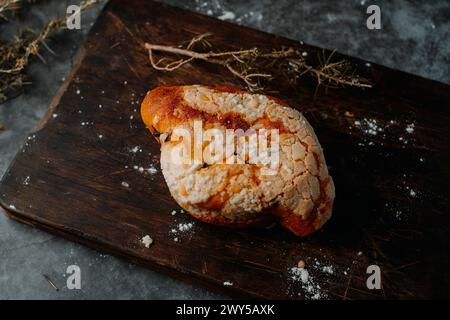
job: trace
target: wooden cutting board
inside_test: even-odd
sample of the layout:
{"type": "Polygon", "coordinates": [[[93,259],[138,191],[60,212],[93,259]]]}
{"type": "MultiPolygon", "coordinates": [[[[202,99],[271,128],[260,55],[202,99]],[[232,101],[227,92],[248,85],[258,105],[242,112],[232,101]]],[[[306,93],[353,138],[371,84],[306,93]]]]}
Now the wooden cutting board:
{"type": "Polygon", "coordinates": [[[141,121],[138,108],[145,93],[156,86],[185,84],[242,85],[221,68],[204,63],[192,63],[170,74],[152,70],[142,43],[177,44],[201,33],[213,32],[215,46],[226,49],[234,48],[294,46],[313,54],[321,49],[158,3],[140,0],[125,1],[113,0],[108,3],[92,30],[69,77],[54,99],[40,129],[28,139],[4,176],[0,188],[0,201],[10,217],[87,245],[98,250],[114,254],[148,267],[168,272],[177,277],[223,291],[233,296],[284,299],[334,298],[343,299],[378,298],[433,298],[450,296],[450,221],[448,209],[450,147],[450,86],[349,58],[361,71],[374,79],[375,87],[368,90],[352,89],[320,90],[314,99],[314,82],[303,80],[294,88],[280,80],[274,86],[275,94],[303,112],[316,130],[336,185],[337,195],[333,217],[320,232],[306,238],[297,238],[282,228],[235,231],[202,223],[181,212],[169,193],[159,169],[159,148],[141,121]],[[369,290],[366,285],[367,267],[374,264],[381,268],[382,290],[369,290]],[[305,262],[310,278],[304,283],[291,273],[301,259],[305,262]],[[187,232],[172,232],[178,224],[193,222],[193,228],[187,232]],[[149,234],[154,240],[154,245],[146,249],[139,240],[149,234]],[[154,174],[147,169],[155,167],[158,171],[154,174]]]}

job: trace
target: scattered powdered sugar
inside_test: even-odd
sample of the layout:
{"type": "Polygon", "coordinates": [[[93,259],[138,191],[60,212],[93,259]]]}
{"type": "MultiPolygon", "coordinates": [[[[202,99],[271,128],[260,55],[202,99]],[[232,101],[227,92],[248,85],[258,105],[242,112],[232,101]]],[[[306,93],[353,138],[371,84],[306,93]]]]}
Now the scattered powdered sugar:
{"type": "Polygon", "coordinates": [[[193,227],[194,224],[192,223],[181,223],[177,225],[177,228],[172,229],[171,232],[176,234],[179,233],[184,233],[190,231],[193,227]]]}
{"type": "Polygon", "coordinates": [[[333,273],[334,275],[334,270],[333,266],[329,265],[330,266],[323,266],[322,271],[322,272],[327,273],[332,275],[333,273]]]}
{"type": "MultiPolygon", "coordinates": [[[[177,213],[177,211],[175,210],[173,210],[169,213],[173,216],[175,216],[177,213]]],[[[184,213],[184,210],[182,209],[179,210],[180,213],[184,213]]]]}
{"type": "Polygon", "coordinates": [[[309,273],[307,269],[303,268],[296,267],[292,267],[291,272],[292,275],[291,276],[292,280],[296,281],[301,280],[304,284],[308,283],[309,279],[309,273]]]}
{"type": "Polygon", "coordinates": [[[153,174],[157,173],[159,171],[153,166],[154,165],[150,166],[147,170],[148,173],[153,174]]]}
{"type": "Polygon", "coordinates": [[[26,147],[29,147],[31,143],[35,140],[36,136],[37,135],[33,134],[29,136],[28,135],[26,142],[25,140],[24,147],[22,148],[22,152],[23,154],[26,150],[26,147]]]}
{"type": "Polygon", "coordinates": [[[138,145],[128,150],[131,152],[132,153],[142,152],[142,148],[138,145]]]}
{"type": "Polygon", "coordinates": [[[365,118],[360,121],[358,120],[354,121],[354,125],[360,128],[363,132],[364,133],[375,136],[384,131],[384,127],[379,126],[376,119],[371,119],[365,118]]]}
{"type": "Polygon", "coordinates": [[[256,12],[250,11],[248,12],[243,14],[243,15],[236,19],[236,22],[241,23],[242,21],[246,21],[259,22],[263,20],[263,14],[260,12],[254,13],[256,12]]]}
{"type": "Polygon", "coordinates": [[[170,230],[170,234],[175,236],[173,240],[176,242],[180,242],[180,238],[179,237],[183,235],[192,235],[192,231],[194,224],[195,223],[191,222],[189,223],[180,223],[178,224],[170,230]]]}
{"type": "Polygon", "coordinates": [[[328,294],[323,290],[319,284],[319,282],[335,281],[335,278],[340,271],[346,276],[348,270],[341,271],[332,264],[328,262],[319,261],[319,258],[309,259],[308,265],[304,260],[300,260],[297,265],[289,269],[288,278],[289,282],[288,291],[291,294],[303,295],[306,299],[311,299],[315,300],[328,298],[328,294]],[[301,292],[297,290],[301,288],[301,292]]]}
{"type": "Polygon", "coordinates": [[[326,294],[322,293],[320,285],[316,284],[313,277],[310,275],[309,271],[305,268],[292,267],[290,270],[290,277],[291,281],[295,282],[300,284],[306,298],[310,299],[315,300],[326,298],[326,294]]]}
{"type": "Polygon", "coordinates": [[[14,210],[16,210],[16,207],[14,205],[10,204],[9,207],[10,208],[14,210]]]}
{"type": "Polygon", "coordinates": [[[29,176],[28,176],[24,179],[23,184],[24,185],[29,185],[30,181],[31,181],[31,177],[29,176]]]}
{"type": "Polygon", "coordinates": [[[150,174],[152,175],[158,172],[158,171],[152,163],[148,168],[144,168],[143,166],[134,165],[133,168],[135,170],[141,173],[146,174],[150,174]]]}
{"type": "Polygon", "coordinates": [[[417,192],[413,189],[409,187],[407,187],[407,190],[409,190],[409,195],[414,198],[417,196],[417,192]]]}
{"type": "Polygon", "coordinates": [[[141,240],[142,244],[147,248],[149,248],[153,243],[153,239],[148,235],[144,236],[141,240]]]}
{"type": "Polygon", "coordinates": [[[124,181],[122,181],[121,183],[121,187],[122,186],[126,188],[129,188],[130,186],[128,182],[124,181]]]}
{"type": "Polygon", "coordinates": [[[407,133],[412,134],[414,131],[414,127],[415,127],[414,123],[410,123],[412,124],[408,124],[405,130],[406,130],[407,133]]]}
{"type": "MultiPolygon", "coordinates": [[[[396,141],[402,143],[404,148],[414,140],[413,134],[415,131],[415,123],[411,122],[404,127],[404,131],[398,131],[394,130],[397,128],[401,129],[402,125],[397,121],[393,120],[387,121],[378,120],[373,118],[364,118],[362,119],[352,120],[351,125],[348,129],[356,128],[360,129],[363,134],[367,136],[367,139],[363,138],[363,141],[357,143],[360,146],[372,146],[376,144],[383,145],[386,140],[388,139],[394,142],[396,141]]],[[[349,118],[353,118],[353,113],[348,111],[344,114],[349,118]]]]}
{"type": "Polygon", "coordinates": [[[223,11],[222,15],[218,17],[219,19],[224,20],[231,20],[235,19],[236,15],[233,12],[229,11],[223,11]]]}
{"type": "Polygon", "coordinates": [[[222,285],[227,286],[233,286],[233,282],[227,281],[226,281],[222,283],[224,284],[222,285]]]}

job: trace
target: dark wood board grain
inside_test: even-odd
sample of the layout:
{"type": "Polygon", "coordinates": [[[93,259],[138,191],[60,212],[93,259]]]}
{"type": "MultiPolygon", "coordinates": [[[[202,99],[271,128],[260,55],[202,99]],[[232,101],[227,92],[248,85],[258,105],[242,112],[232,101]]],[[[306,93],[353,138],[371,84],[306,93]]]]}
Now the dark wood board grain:
{"type": "Polygon", "coordinates": [[[234,48],[294,46],[314,54],[321,49],[154,2],[139,0],[126,1],[114,0],[108,3],[89,35],[75,67],[52,103],[40,129],[28,139],[3,177],[0,187],[0,202],[12,218],[80,242],[98,250],[118,255],[139,264],[167,272],[185,280],[222,290],[234,296],[281,299],[314,298],[300,282],[292,280],[290,269],[303,259],[320,297],[341,299],[420,298],[450,298],[450,221],[448,210],[450,147],[450,86],[349,58],[361,71],[374,79],[375,87],[369,90],[349,89],[322,90],[314,97],[315,83],[303,79],[295,88],[282,81],[272,85],[276,95],[302,111],[315,129],[321,143],[336,186],[336,198],[333,216],[322,230],[306,238],[297,238],[280,228],[233,231],[195,221],[192,232],[176,236],[170,233],[177,224],[194,221],[187,215],[179,212],[173,216],[170,211],[179,209],[169,193],[161,173],[142,173],[133,166],[148,168],[152,165],[159,169],[159,149],[140,119],[139,105],[147,90],[159,85],[195,84],[242,85],[219,67],[203,63],[190,64],[172,73],[157,72],[150,67],[143,42],[177,44],[201,33],[212,32],[215,45],[224,49],[234,48]],[[369,290],[366,286],[366,267],[373,264],[380,266],[382,273],[382,290],[369,290]],[[139,241],[148,233],[154,240],[154,246],[146,249],[139,241]],[[374,120],[380,131],[373,135],[366,129],[374,120]],[[323,270],[323,266],[332,266],[332,274],[323,270]],[[223,286],[226,281],[232,282],[233,286],[223,286]]]}

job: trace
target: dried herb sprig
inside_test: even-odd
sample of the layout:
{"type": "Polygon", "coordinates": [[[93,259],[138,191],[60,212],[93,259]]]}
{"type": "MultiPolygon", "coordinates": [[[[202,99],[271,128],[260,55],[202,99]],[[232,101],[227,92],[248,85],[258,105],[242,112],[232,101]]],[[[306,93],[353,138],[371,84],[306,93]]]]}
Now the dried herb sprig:
{"type": "Polygon", "coordinates": [[[20,9],[20,4],[21,0],[0,0],[0,20],[8,20],[8,18],[7,13],[12,12],[14,12],[20,9]]]}
{"type": "MultiPolygon", "coordinates": [[[[15,90],[21,87],[25,84],[24,79],[25,79],[24,70],[28,64],[31,57],[36,56],[42,58],[39,53],[40,46],[44,46],[48,51],[53,52],[46,43],[46,39],[58,30],[62,29],[66,27],[66,21],[67,17],[50,20],[38,34],[27,29],[21,36],[11,43],[4,44],[0,43],[0,103],[5,100],[8,92],[15,90]]],[[[80,4],[80,10],[83,11],[103,0],[83,0],[80,4]]]]}
{"type": "Polygon", "coordinates": [[[187,46],[173,46],[145,43],[145,47],[148,51],[150,63],[157,70],[167,71],[171,72],[195,60],[201,60],[210,63],[223,66],[232,74],[244,82],[247,88],[254,91],[263,89],[262,80],[268,80],[276,78],[283,73],[289,75],[289,79],[294,82],[303,75],[313,76],[317,81],[317,86],[371,88],[372,85],[369,80],[357,75],[355,69],[350,62],[345,60],[333,61],[334,52],[328,55],[324,53],[318,57],[316,65],[312,65],[308,63],[303,52],[291,47],[267,52],[257,48],[219,52],[211,51],[213,44],[207,39],[212,35],[208,33],[199,35],[191,39],[187,46]],[[166,56],[156,61],[154,52],[162,52],[182,57],[178,59],[170,59],[166,56]],[[198,45],[202,45],[201,49],[195,49],[198,45]],[[206,47],[209,51],[203,51],[206,47]]]}

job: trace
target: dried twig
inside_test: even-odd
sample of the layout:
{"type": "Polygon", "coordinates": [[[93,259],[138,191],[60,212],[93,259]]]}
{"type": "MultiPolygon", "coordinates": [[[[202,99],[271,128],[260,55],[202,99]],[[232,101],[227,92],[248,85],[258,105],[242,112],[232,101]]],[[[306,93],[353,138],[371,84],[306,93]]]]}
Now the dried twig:
{"type": "MultiPolygon", "coordinates": [[[[232,66],[233,62],[243,63],[239,57],[243,55],[251,55],[257,53],[257,48],[253,49],[221,52],[209,52],[203,53],[194,51],[189,49],[185,49],[161,45],[155,45],[146,43],[145,46],[149,53],[149,59],[154,69],[165,71],[173,71],[194,60],[194,59],[206,61],[212,63],[221,65],[225,67],[233,74],[245,82],[250,87],[255,88],[258,84],[252,80],[252,78],[261,77],[269,77],[272,75],[260,73],[252,73],[250,74],[245,72],[239,71],[232,66]],[[164,64],[165,58],[155,61],[154,58],[153,51],[160,51],[180,55],[189,58],[180,59],[164,64]]],[[[192,39],[187,48],[192,48],[195,44],[197,42],[203,39],[207,35],[202,35],[192,39]]]]}
{"type": "Polygon", "coordinates": [[[8,18],[6,14],[9,12],[14,12],[18,10],[19,10],[21,0],[0,0],[0,20],[8,20],[8,18]]]}
{"type": "MultiPolygon", "coordinates": [[[[0,103],[6,99],[7,92],[19,88],[25,84],[24,79],[24,70],[32,56],[38,56],[43,60],[39,53],[40,46],[44,47],[52,53],[53,52],[46,43],[46,39],[58,30],[63,29],[66,25],[66,17],[58,19],[54,19],[48,22],[38,34],[31,31],[24,32],[16,41],[6,44],[0,44],[0,103]]],[[[80,3],[80,10],[82,11],[103,0],[85,0],[80,3]]]]}
{"type": "Polygon", "coordinates": [[[244,82],[250,90],[262,89],[261,80],[276,78],[276,74],[272,74],[274,69],[288,74],[293,81],[307,73],[317,79],[318,86],[334,87],[345,86],[363,88],[373,87],[368,80],[358,76],[350,63],[346,60],[332,61],[334,52],[327,56],[324,54],[318,57],[318,66],[309,65],[301,52],[293,48],[284,48],[268,52],[264,52],[257,48],[220,52],[195,50],[196,45],[201,44],[205,47],[212,48],[212,43],[206,39],[212,35],[208,33],[196,36],[190,40],[187,46],[182,47],[145,43],[145,47],[148,51],[150,63],[157,70],[171,72],[195,60],[199,60],[225,67],[229,72],[244,82]],[[166,57],[155,60],[155,52],[161,52],[182,57],[179,59],[170,59],[166,57]]]}

